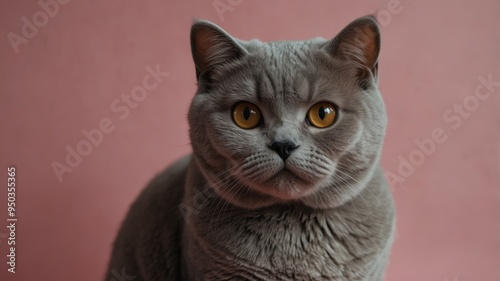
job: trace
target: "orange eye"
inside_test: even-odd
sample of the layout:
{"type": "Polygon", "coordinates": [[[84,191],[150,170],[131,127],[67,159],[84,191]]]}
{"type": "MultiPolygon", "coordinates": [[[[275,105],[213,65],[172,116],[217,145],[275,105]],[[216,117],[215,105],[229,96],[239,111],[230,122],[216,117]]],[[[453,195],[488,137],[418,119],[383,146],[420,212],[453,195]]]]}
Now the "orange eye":
{"type": "Polygon", "coordinates": [[[321,102],[312,106],[309,110],[307,114],[307,118],[310,124],[318,128],[325,128],[333,124],[335,120],[336,115],[336,111],[335,107],[331,104],[326,102],[321,102]]]}
{"type": "Polygon", "coordinates": [[[251,103],[247,102],[241,102],[236,105],[233,110],[233,119],[236,124],[240,127],[244,129],[251,129],[257,127],[261,122],[261,113],[257,106],[251,103]]]}

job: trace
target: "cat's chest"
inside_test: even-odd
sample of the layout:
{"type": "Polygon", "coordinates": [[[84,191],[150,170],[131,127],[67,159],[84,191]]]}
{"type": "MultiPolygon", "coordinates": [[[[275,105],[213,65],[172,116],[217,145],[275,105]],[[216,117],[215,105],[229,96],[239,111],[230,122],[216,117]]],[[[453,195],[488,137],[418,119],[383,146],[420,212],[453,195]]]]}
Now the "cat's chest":
{"type": "Polygon", "coordinates": [[[379,244],[371,230],[370,223],[361,217],[344,217],[340,214],[298,213],[293,210],[288,212],[263,215],[248,216],[231,220],[227,217],[224,224],[221,219],[204,231],[200,232],[201,236],[192,241],[191,251],[195,251],[202,262],[195,266],[202,268],[203,280],[224,280],[222,276],[231,276],[232,280],[238,280],[238,276],[245,280],[363,280],[373,269],[375,256],[380,253],[379,244]]]}

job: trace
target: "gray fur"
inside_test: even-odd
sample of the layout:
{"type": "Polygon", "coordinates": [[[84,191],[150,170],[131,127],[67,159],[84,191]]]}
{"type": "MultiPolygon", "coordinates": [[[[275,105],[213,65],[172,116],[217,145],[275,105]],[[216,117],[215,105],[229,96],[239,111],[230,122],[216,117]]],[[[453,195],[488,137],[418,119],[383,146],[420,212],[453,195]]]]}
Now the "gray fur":
{"type": "Polygon", "coordinates": [[[194,22],[191,39],[199,89],[191,104],[189,119],[193,155],[183,158],[155,178],[133,204],[116,239],[106,281],[111,281],[122,269],[136,280],[346,280],[382,281],[394,233],[394,208],[392,198],[379,164],[386,124],[386,115],[383,101],[377,87],[377,60],[380,43],[378,27],[372,17],[355,20],[332,40],[316,39],[305,41],[260,42],[235,39],[218,27],[206,21],[194,22]],[[251,130],[240,129],[231,118],[232,107],[239,101],[248,101],[260,107],[264,120],[263,124],[251,130]],[[305,120],[307,110],[318,101],[330,101],[338,107],[339,116],[332,126],[322,129],[311,126],[305,120]],[[275,141],[291,141],[299,146],[285,162],[269,146],[275,141]]]}

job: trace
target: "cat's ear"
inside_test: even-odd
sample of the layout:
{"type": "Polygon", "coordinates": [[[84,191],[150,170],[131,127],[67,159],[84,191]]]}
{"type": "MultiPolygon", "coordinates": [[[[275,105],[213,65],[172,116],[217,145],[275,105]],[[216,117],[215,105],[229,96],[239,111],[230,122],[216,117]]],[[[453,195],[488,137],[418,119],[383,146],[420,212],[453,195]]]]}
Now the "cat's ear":
{"type": "Polygon", "coordinates": [[[380,50],[380,33],[377,21],[373,16],[367,16],[356,19],[347,26],[334,38],[327,43],[324,47],[329,54],[334,57],[352,64],[359,69],[358,76],[362,79],[368,78],[370,71],[375,79],[377,78],[378,58],[380,50]]]}
{"type": "Polygon", "coordinates": [[[238,42],[222,29],[216,25],[210,22],[201,20],[195,20],[191,29],[191,46],[193,59],[196,67],[196,75],[198,80],[200,74],[208,71],[217,66],[234,60],[244,55],[246,51],[238,42]]]}

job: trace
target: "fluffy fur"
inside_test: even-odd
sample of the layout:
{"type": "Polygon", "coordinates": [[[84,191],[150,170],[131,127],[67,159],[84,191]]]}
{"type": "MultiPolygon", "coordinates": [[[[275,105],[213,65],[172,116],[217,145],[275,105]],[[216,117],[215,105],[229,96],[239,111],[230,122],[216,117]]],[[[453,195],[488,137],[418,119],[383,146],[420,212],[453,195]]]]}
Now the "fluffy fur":
{"type": "Polygon", "coordinates": [[[394,205],[379,163],[386,125],[386,115],[383,101],[377,87],[377,72],[380,38],[378,26],[372,17],[364,17],[352,22],[332,40],[316,39],[305,41],[260,42],[238,40],[213,24],[205,21],[195,21],[191,31],[191,43],[198,87],[189,112],[190,136],[194,153],[182,159],[157,176],[146,188],[132,206],[116,239],[106,281],[111,281],[122,271],[138,280],[349,280],[381,281],[387,261],[394,231],[394,205]],[[262,113],[263,121],[258,127],[249,130],[238,127],[231,117],[234,104],[245,100],[256,105],[262,113]],[[321,129],[310,125],[306,119],[308,109],[316,103],[325,101],[335,104],[338,114],[334,125],[321,129]],[[270,146],[275,141],[288,141],[297,147],[285,161],[270,146]]]}

